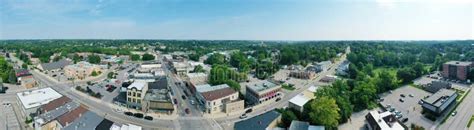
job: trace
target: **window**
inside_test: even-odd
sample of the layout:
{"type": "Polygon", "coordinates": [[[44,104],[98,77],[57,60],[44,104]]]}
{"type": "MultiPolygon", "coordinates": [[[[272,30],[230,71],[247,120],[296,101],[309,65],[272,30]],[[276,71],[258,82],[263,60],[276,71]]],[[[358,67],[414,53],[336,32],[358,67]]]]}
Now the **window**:
{"type": "Polygon", "coordinates": [[[216,105],[216,102],[213,102],[213,105],[216,105]]]}
{"type": "Polygon", "coordinates": [[[136,99],[131,100],[134,102],[136,102],[136,99]]]}
{"type": "Polygon", "coordinates": [[[134,91],[133,94],[134,98],[136,95],[136,93],[134,91]]]}
{"type": "Polygon", "coordinates": [[[127,101],[130,102],[131,102],[131,98],[127,98],[127,101]]]}
{"type": "Polygon", "coordinates": [[[141,97],[141,94],[139,93],[138,92],[137,97],[141,97]]]}
{"type": "Polygon", "coordinates": [[[131,96],[131,92],[128,92],[128,96],[131,96]]]}
{"type": "Polygon", "coordinates": [[[141,104],[141,100],[137,100],[137,103],[140,104],[141,104]]]}

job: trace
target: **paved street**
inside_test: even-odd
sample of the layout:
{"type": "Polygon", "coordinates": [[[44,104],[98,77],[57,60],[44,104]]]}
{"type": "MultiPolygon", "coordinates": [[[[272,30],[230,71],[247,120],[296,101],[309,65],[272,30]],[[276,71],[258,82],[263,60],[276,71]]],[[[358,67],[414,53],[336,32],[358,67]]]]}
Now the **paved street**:
{"type": "Polygon", "coordinates": [[[444,123],[437,127],[439,128],[436,129],[441,130],[464,130],[468,129],[467,126],[468,123],[471,117],[474,113],[474,107],[473,109],[474,103],[474,94],[471,90],[460,105],[456,108],[456,111],[459,113],[456,115],[451,117],[444,123]]]}

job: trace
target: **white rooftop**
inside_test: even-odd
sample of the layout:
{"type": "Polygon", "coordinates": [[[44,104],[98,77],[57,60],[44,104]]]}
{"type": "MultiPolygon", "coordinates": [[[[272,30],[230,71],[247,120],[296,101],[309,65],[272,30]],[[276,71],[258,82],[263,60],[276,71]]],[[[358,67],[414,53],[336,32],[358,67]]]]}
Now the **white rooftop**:
{"type": "Polygon", "coordinates": [[[315,91],[316,93],[317,87],[313,86],[310,86],[307,90],[314,93],[315,91]]]}
{"type": "Polygon", "coordinates": [[[370,111],[370,113],[374,118],[374,119],[379,122],[377,122],[379,126],[380,126],[382,130],[404,130],[404,127],[400,124],[397,122],[398,123],[393,123],[391,127],[386,123],[388,122],[385,122],[383,118],[392,114],[392,113],[388,111],[381,113],[377,112],[379,111],[373,110],[375,111],[370,111]]]}
{"type": "Polygon", "coordinates": [[[298,95],[289,100],[289,102],[299,106],[302,106],[307,103],[310,99],[306,98],[303,94],[298,94],[298,95]]]}
{"type": "Polygon", "coordinates": [[[17,93],[17,96],[20,101],[23,105],[24,108],[27,109],[41,106],[42,105],[46,104],[55,99],[62,97],[63,96],[51,88],[42,88],[44,89],[40,89],[29,91],[28,91],[17,93]]]}
{"type": "Polygon", "coordinates": [[[145,86],[147,83],[146,82],[142,82],[136,81],[138,82],[134,82],[126,88],[131,89],[134,87],[138,90],[142,90],[145,86]]]}
{"type": "Polygon", "coordinates": [[[212,86],[208,84],[203,84],[205,85],[200,85],[196,86],[196,90],[201,93],[212,91],[220,89],[226,88],[230,87],[226,84],[224,84],[213,86],[212,86]]]}

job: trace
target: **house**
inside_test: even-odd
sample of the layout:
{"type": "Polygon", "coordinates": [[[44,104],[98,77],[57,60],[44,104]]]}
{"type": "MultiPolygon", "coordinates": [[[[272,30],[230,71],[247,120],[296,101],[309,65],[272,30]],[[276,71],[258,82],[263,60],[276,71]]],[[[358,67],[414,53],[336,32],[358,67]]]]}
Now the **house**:
{"type": "Polygon", "coordinates": [[[312,70],[316,72],[318,72],[327,71],[329,68],[331,64],[331,61],[324,61],[317,63],[313,64],[312,70]]]}
{"type": "Polygon", "coordinates": [[[442,69],[443,67],[442,75],[444,78],[462,80],[467,80],[467,78],[469,71],[470,71],[472,62],[451,61],[444,63],[442,69]]]}
{"type": "Polygon", "coordinates": [[[298,111],[303,112],[303,108],[305,104],[315,97],[314,94],[316,92],[317,88],[314,86],[310,86],[308,89],[302,92],[291,99],[289,101],[288,107],[298,111]]]}
{"type": "Polygon", "coordinates": [[[423,109],[428,111],[436,115],[441,115],[451,104],[455,104],[456,102],[456,98],[458,95],[456,91],[447,89],[441,89],[426,99],[422,99],[423,104],[422,105],[423,109]]]}
{"type": "Polygon", "coordinates": [[[39,64],[37,67],[39,70],[46,73],[51,72],[56,72],[61,70],[68,65],[72,64],[70,63],[72,62],[66,59],[62,59],[60,60],[55,62],[39,64]]]}
{"type": "Polygon", "coordinates": [[[145,82],[133,82],[132,84],[127,87],[127,106],[130,108],[132,108],[140,110],[142,109],[142,103],[146,93],[148,90],[148,84],[145,82]]]}
{"type": "Polygon", "coordinates": [[[168,81],[166,77],[163,77],[157,81],[148,83],[148,90],[145,95],[144,100],[143,107],[145,112],[155,112],[171,114],[175,109],[174,105],[171,99],[172,95],[171,97],[170,89],[168,85],[168,81]]]}
{"type": "Polygon", "coordinates": [[[86,111],[87,112],[89,111],[85,108],[81,106],[80,106],[75,109],[71,111],[60,116],[54,121],[58,129],[63,129],[70,125],[74,123],[75,120],[85,115],[86,111]]]}
{"type": "Polygon", "coordinates": [[[278,125],[277,124],[281,122],[281,114],[274,110],[272,110],[260,115],[250,118],[249,119],[240,121],[235,123],[234,128],[234,130],[266,130],[274,128],[278,125]]]}
{"type": "Polygon", "coordinates": [[[278,84],[267,80],[262,80],[264,81],[259,81],[247,83],[245,86],[246,86],[246,97],[250,103],[251,102],[253,104],[258,104],[263,103],[267,101],[273,101],[276,99],[281,97],[281,92],[280,94],[281,87],[282,86],[278,84]]]}
{"type": "Polygon", "coordinates": [[[325,127],[323,126],[319,126],[311,125],[307,122],[300,121],[294,120],[291,123],[289,128],[287,129],[289,130],[325,130],[325,127]]]}
{"type": "Polygon", "coordinates": [[[212,86],[208,85],[203,87],[198,87],[200,88],[196,91],[198,92],[196,96],[200,103],[204,105],[205,112],[211,114],[222,112],[228,113],[236,111],[243,110],[244,108],[244,101],[239,99],[239,93],[231,88],[226,84],[221,84],[223,85],[212,86]]]}
{"type": "Polygon", "coordinates": [[[374,110],[375,111],[370,111],[365,117],[367,121],[367,126],[369,130],[408,130],[408,128],[397,120],[397,118],[391,112],[387,111],[383,112],[379,112],[374,110]]]}
{"type": "Polygon", "coordinates": [[[349,66],[350,62],[347,60],[343,61],[336,69],[336,75],[347,76],[348,74],[349,66]]]}
{"type": "Polygon", "coordinates": [[[18,103],[21,109],[22,114],[27,117],[32,117],[36,116],[37,109],[43,105],[48,103],[58,98],[62,97],[63,96],[51,88],[41,88],[43,89],[30,90],[18,93],[17,94],[18,103]]]}
{"type": "Polygon", "coordinates": [[[69,78],[77,79],[82,80],[90,76],[95,72],[97,74],[101,73],[102,70],[100,66],[91,64],[88,62],[82,61],[75,64],[66,66],[64,69],[65,73],[65,75],[69,78]]]}

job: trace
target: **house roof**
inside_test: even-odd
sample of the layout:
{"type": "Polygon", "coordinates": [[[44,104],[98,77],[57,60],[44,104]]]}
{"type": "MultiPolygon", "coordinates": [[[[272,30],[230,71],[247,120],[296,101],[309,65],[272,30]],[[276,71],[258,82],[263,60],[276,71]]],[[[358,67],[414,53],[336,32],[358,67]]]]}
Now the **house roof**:
{"type": "Polygon", "coordinates": [[[311,99],[309,99],[302,94],[298,94],[298,95],[290,99],[289,102],[299,106],[304,106],[304,104],[305,104],[311,99]]]}
{"type": "Polygon", "coordinates": [[[87,109],[81,106],[77,108],[65,114],[64,114],[58,118],[58,121],[63,127],[67,125],[68,124],[72,123],[75,120],[80,117],[86,112],[88,111],[87,109]]]}
{"type": "Polygon", "coordinates": [[[43,112],[45,112],[53,110],[71,101],[71,99],[65,96],[63,96],[61,97],[56,99],[42,106],[41,106],[40,110],[43,112]]]}
{"type": "Polygon", "coordinates": [[[26,69],[20,69],[16,71],[16,77],[20,77],[33,75],[26,69]]]}
{"type": "Polygon", "coordinates": [[[83,116],[80,117],[74,121],[74,122],[67,126],[62,129],[64,130],[92,130],[96,128],[101,122],[104,118],[98,115],[93,112],[89,111],[88,111],[84,113],[83,116]]]}
{"type": "Polygon", "coordinates": [[[272,110],[260,115],[250,118],[246,120],[240,121],[236,123],[235,122],[234,129],[237,130],[265,130],[271,122],[272,122],[280,116],[281,114],[274,110],[272,110]]]}
{"type": "Polygon", "coordinates": [[[58,107],[53,110],[45,112],[40,115],[39,114],[35,120],[35,122],[39,123],[40,125],[45,124],[51,121],[56,119],[61,116],[69,112],[74,110],[79,107],[80,107],[80,104],[75,102],[69,102],[65,104],[58,107]]]}
{"type": "Polygon", "coordinates": [[[17,93],[17,96],[20,101],[25,109],[28,109],[41,106],[42,105],[46,104],[53,100],[61,97],[62,95],[57,92],[51,88],[42,88],[44,89],[31,90],[23,92],[17,93]]]}
{"type": "Polygon", "coordinates": [[[68,60],[64,59],[54,62],[48,63],[45,63],[41,64],[41,65],[44,71],[45,70],[52,70],[56,69],[63,68],[68,65],[72,63],[68,60]]]}
{"type": "Polygon", "coordinates": [[[472,64],[471,62],[467,62],[457,61],[451,61],[444,63],[446,64],[455,65],[464,66],[468,66],[472,64]]]}
{"type": "Polygon", "coordinates": [[[288,130],[308,130],[309,124],[308,122],[299,121],[295,120],[294,119],[291,123],[290,128],[289,126],[288,130]]]}
{"type": "Polygon", "coordinates": [[[211,101],[224,97],[228,96],[232,94],[236,93],[236,91],[229,87],[224,88],[215,90],[202,93],[201,94],[207,101],[211,101]]]}

